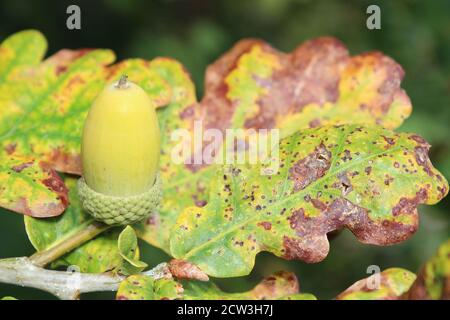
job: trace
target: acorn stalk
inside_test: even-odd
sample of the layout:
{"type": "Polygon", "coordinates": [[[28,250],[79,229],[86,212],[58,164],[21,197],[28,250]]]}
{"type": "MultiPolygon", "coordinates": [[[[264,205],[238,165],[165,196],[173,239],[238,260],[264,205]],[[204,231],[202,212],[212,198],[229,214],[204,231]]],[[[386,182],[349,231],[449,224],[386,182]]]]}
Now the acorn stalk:
{"type": "Polygon", "coordinates": [[[83,132],[81,153],[83,170],[83,176],[79,181],[79,195],[84,207],[88,211],[97,219],[110,225],[134,223],[147,217],[157,206],[161,197],[161,190],[159,178],[157,173],[160,149],[160,134],[154,105],[144,90],[137,85],[127,80],[127,76],[122,76],[120,80],[107,86],[95,99],[86,119],[83,132]]]}

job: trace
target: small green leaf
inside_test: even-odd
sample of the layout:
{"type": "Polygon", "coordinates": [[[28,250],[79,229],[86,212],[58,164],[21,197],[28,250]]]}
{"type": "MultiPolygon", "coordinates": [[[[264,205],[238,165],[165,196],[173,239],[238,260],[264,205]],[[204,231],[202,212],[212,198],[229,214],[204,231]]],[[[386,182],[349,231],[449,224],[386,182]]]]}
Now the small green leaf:
{"type": "Polygon", "coordinates": [[[407,295],[408,298],[414,300],[450,300],[450,239],[441,245],[436,253],[422,268],[417,277],[417,279],[411,288],[407,295]]]}
{"type": "Polygon", "coordinates": [[[14,297],[10,296],[6,296],[0,299],[1,300],[19,300],[14,297]]]}
{"type": "Polygon", "coordinates": [[[36,217],[52,217],[60,215],[68,205],[68,191],[60,177],[54,171],[32,157],[16,156],[0,153],[0,179],[1,183],[0,190],[0,206],[18,213],[36,217]]]}
{"type": "Polygon", "coordinates": [[[329,249],[327,233],[346,227],[352,231],[361,242],[380,245],[387,245],[405,240],[416,231],[418,223],[417,205],[422,204],[435,204],[448,193],[448,184],[439,172],[433,168],[428,157],[429,145],[420,136],[402,133],[395,133],[377,126],[346,125],[308,129],[289,136],[280,142],[279,170],[273,175],[260,175],[270,164],[224,166],[223,172],[218,172],[212,180],[210,197],[207,205],[202,207],[194,206],[185,209],[179,216],[171,234],[171,253],[175,258],[190,261],[209,275],[217,277],[227,277],[245,275],[252,270],[256,254],[262,251],[268,251],[286,259],[299,259],[310,263],[319,262],[327,256],[329,249]]]}
{"type": "Polygon", "coordinates": [[[124,260],[119,272],[126,275],[138,273],[148,266],[147,264],[139,260],[139,251],[137,239],[136,235],[133,228],[131,226],[127,226],[120,234],[118,238],[118,247],[119,253],[124,260]]]}
{"type": "Polygon", "coordinates": [[[172,279],[159,279],[155,280],[153,277],[142,275],[132,275],[124,280],[120,285],[116,295],[116,300],[172,300],[180,298],[180,295],[182,291],[181,285],[172,279]]]}
{"type": "MultiPolygon", "coordinates": [[[[75,178],[66,177],[64,180],[69,189],[69,197],[70,205],[64,214],[58,217],[46,219],[38,219],[30,217],[25,217],[25,225],[27,234],[31,242],[38,252],[49,248],[57,244],[88,225],[94,221],[92,217],[87,213],[83,211],[77,195],[76,182],[75,178]]],[[[63,266],[70,266],[74,265],[79,267],[81,272],[98,273],[115,270],[122,264],[122,258],[119,252],[117,242],[119,231],[118,229],[113,229],[105,232],[88,242],[75,249],[51,264],[52,268],[63,266]]]]}
{"type": "Polygon", "coordinates": [[[337,300],[397,300],[401,299],[403,294],[407,292],[416,278],[415,274],[407,270],[399,268],[390,268],[378,274],[375,274],[370,277],[358,281],[336,297],[337,300]],[[375,280],[374,277],[379,277],[379,280],[375,280]]]}

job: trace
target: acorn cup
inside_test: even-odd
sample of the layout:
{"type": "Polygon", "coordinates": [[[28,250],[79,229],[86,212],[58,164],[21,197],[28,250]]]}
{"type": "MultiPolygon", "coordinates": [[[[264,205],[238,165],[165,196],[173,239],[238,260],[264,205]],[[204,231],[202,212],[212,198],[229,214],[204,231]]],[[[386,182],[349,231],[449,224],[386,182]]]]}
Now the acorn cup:
{"type": "Polygon", "coordinates": [[[84,125],[81,153],[83,170],[83,175],[78,182],[78,193],[83,206],[94,218],[109,225],[123,225],[132,224],[142,220],[150,215],[158,206],[162,196],[161,182],[158,173],[158,165],[160,149],[160,134],[154,105],[144,90],[137,85],[127,80],[127,76],[122,76],[118,82],[108,85],[96,98],[89,112],[84,125]]]}

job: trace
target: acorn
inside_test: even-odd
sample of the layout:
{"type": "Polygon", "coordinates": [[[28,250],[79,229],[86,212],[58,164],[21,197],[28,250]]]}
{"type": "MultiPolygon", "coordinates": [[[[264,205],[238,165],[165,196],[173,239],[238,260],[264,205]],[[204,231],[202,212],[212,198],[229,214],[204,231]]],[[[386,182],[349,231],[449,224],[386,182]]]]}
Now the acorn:
{"type": "Polygon", "coordinates": [[[83,207],[96,219],[110,225],[125,225],[135,223],[149,216],[158,207],[161,197],[161,182],[158,173],[158,165],[160,149],[160,134],[154,105],[144,90],[137,85],[127,80],[127,76],[122,76],[120,80],[107,86],[97,97],[93,103],[85,122],[82,136],[81,153],[83,173],[78,182],[78,192],[83,207]]]}

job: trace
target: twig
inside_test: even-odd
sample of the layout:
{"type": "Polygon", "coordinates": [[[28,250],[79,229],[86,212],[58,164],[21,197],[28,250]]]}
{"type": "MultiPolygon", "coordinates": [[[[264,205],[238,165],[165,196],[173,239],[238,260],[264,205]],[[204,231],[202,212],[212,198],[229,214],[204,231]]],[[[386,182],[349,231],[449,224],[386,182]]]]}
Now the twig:
{"type": "MultiPolygon", "coordinates": [[[[96,274],[48,270],[37,266],[27,257],[0,259],[0,282],[39,289],[50,293],[61,299],[77,299],[81,293],[104,291],[117,291],[119,285],[125,278],[124,276],[109,274],[96,274]]],[[[150,276],[156,279],[171,277],[166,263],[163,263],[150,270],[142,273],[144,275],[150,276]]]]}
{"type": "Polygon", "coordinates": [[[95,221],[90,222],[84,227],[66,239],[51,247],[43,251],[38,252],[34,254],[29,258],[31,262],[35,265],[39,267],[43,267],[70,251],[78,247],[84,243],[92,239],[96,236],[110,228],[111,226],[95,221]]]}

